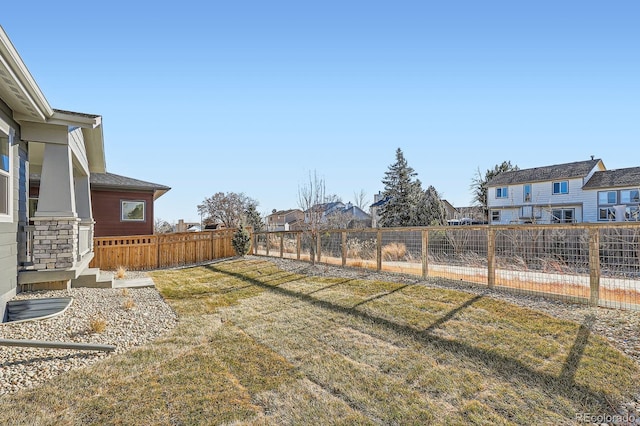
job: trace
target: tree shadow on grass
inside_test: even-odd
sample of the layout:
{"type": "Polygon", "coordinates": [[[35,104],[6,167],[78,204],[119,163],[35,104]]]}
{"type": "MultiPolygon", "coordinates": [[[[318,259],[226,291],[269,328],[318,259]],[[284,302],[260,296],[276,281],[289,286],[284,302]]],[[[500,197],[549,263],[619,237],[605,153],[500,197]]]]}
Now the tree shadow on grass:
{"type": "Polygon", "coordinates": [[[520,379],[542,389],[549,394],[556,394],[580,404],[586,403],[597,404],[605,412],[612,409],[606,395],[574,381],[575,374],[587,343],[591,325],[595,319],[588,318],[579,330],[576,339],[564,364],[560,377],[534,370],[516,359],[462,342],[440,338],[431,332],[451,319],[457,314],[483,298],[483,294],[473,297],[447,313],[425,329],[421,329],[397,323],[385,318],[357,309],[359,305],[388,295],[410,285],[404,285],[393,291],[375,297],[351,307],[346,307],[300,292],[268,284],[257,279],[249,278],[241,273],[227,271],[214,266],[207,266],[211,271],[227,275],[250,282],[257,286],[286,297],[297,299],[316,307],[369,322],[399,334],[410,337],[424,344],[432,345],[448,352],[474,359],[508,381],[520,379]]]}

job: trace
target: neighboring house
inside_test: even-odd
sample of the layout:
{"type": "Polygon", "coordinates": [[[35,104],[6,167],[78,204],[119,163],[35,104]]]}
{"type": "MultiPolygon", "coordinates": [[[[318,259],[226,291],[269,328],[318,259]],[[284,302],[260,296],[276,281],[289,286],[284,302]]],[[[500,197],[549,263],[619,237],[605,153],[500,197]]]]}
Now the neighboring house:
{"type": "Polygon", "coordinates": [[[602,160],[592,158],[591,160],[505,172],[498,175],[487,184],[487,205],[489,212],[489,223],[494,224],[525,223],[560,223],[638,220],[638,214],[640,179],[640,167],[607,171],[602,160]]]}
{"type": "Polygon", "coordinates": [[[0,130],[0,318],[4,318],[6,302],[15,296],[22,284],[35,288],[66,288],[86,270],[93,256],[93,217],[90,189],[90,174],[105,172],[105,163],[101,116],[67,111],[52,108],[4,31],[0,26],[0,130]],[[28,218],[29,173],[41,174],[38,209],[28,218]]]}
{"type": "Polygon", "coordinates": [[[298,229],[300,224],[304,222],[304,213],[301,209],[279,210],[273,209],[272,213],[266,217],[266,231],[286,231],[298,229]]]}
{"type": "Polygon", "coordinates": [[[593,194],[590,200],[589,208],[585,213],[585,222],[606,221],[640,221],[640,167],[628,168],[602,171],[594,174],[585,185],[583,189],[593,194]]]}
{"type": "MultiPolygon", "coordinates": [[[[168,191],[169,187],[111,173],[92,173],[90,177],[91,201],[94,222],[94,237],[141,235],[150,235],[154,233],[154,201],[168,191]]],[[[36,210],[38,205],[40,179],[40,174],[30,174],[29,211],[31,217],[36,210]]]]}
{"type": "Polygon", "coordinates": [[[176,233],[187,232],[194,232],[201,231],[202,225],[201,223],[197,222],[186,222],[182,219],[179,219],[177,224],[175,226],[175,231],[176,233]]]}
{"type": "Polygon", "coordinates": [[[313,211],[320,215],[320,223],[335,225],[335,227],[358,228],[371,227],[371,216],[358,207],[349,202],[346,204],[339,202],[334,202],[319,204],[304,212],[305,221],[308,222],[310,219],[310,212],[313,211]]]}
{"type": "Polygon", "coordinates": [[[456,219],[458,215],[458,212],[456,208],[449,202],[445,199],[441,200],[445,210],[445,221],[456,219]]]}

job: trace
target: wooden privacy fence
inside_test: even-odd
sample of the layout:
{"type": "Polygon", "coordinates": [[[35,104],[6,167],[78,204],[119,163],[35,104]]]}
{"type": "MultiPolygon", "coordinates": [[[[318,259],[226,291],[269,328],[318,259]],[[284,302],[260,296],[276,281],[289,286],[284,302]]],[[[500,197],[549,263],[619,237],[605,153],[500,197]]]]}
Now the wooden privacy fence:
{"type": "Polygon", "coordinates": [[[640,310],[640,223],[623,223],[536,225],[500,225],[359,229],[325,229],[317,231],[317,237],[302,231],[264,232],[254,234],[253,254],[310,261],[311,252],[319,263],[409,274],[427,278],[441,278],[478,284],[493,288],[562,299],[567,301],[618,308],[640,310]]]}
{"type": "Polygon", "coordinates": [[[234,256],[235,252],[232,246],[231,242],[235,229],[211,230],[210,231],[117,237],[94,237],[94,258],[89,266],[107,270],[114,270],[120,267],[124,267],[129,270],[145,270],[188,265],[234,256]]]}

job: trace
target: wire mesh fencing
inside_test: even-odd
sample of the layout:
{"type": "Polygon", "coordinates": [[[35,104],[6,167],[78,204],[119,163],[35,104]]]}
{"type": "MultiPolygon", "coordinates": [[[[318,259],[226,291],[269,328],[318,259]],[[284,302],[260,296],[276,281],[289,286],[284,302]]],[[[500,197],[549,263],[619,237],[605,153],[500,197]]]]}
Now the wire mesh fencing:
{"type": "Polygon", "coordinates": [[[507,291],[555,298],[574,303],[581,303],[618,308],[640,310],[640,224],[609,224],[531,225],[497,226],[457,226],[435,227],[318,230],[314,232],[295,231],[260,233],[255,234],[254,254],[304,260],[309,261],[313,258],[318,263],[414,275],[430,279],[443,279],[478,284],[507,291]]]}

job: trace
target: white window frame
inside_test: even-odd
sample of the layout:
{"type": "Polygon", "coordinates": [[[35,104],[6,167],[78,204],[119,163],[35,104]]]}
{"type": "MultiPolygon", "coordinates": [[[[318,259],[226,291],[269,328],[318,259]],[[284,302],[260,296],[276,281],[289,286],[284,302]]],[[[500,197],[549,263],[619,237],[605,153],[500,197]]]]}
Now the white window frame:
{"type": "Polygon", "coordinates": [[[626,206],[625,211],[625,220],[628,221],[640,221],[640,206],[636,205],[631,205],[633,206],[626,206]]]}
{"type": "Polygon", "coordinates": [[[630,189],[626,190],[621,190],[620,193],[620,197],[621,203],[626,204],[631,204],[640,203],[640,190],[638,189],[630,189]],[[633,198],[632,200],[632,195],[634,192],[638,197],[639,198],[633,198]]]}
{"type": "Polygon", "coordinates": [[[552,210],[551,221],[553,223],[576,223],[575,208],[558,208],[552,210]],[[567,220],[566,217],[566,212],[569,212],[567,211],[571,211],[571,220],[567,220]],[[560,217],[559,217],[554,213],[557,212],[561,212],[560,217]]]}
{"type": "Polygon", "coordinates": [[[618,196],[617,191],[598,191],[598,204],[601,205],[612,205],[617,204],[618,196]],[[613,201],[609,201],[609,195],[613,194],[613,201]]]}
{"type": "Polygon", "coordinates": [[[120,205],[121,205],[120,212],[120,222],[146,222],[146,200],[121,200],[120,205]],[[142,219],[133,219],[125,217],[125,204],[142,204],[143,208],[142,209],[142,219]]]}
{"type": "Polygon", "coordinates": [[[598,210],[598,221],[603,221],[608,222],[615,221],[616,219],[616,212],[614,208],[610,207],[600,207],[598,210]],[[602,218],[602,213],[605,213],[606,218],[602,218]]]}
{"type": "Polygon", "coordinates": [[[556,181],[552,183],[552,194],[555,195],[559,195],[568,194],[569,192],[569,182],[568,180],[565,180],[561,181],[556,181]],[[564,192],[562,188],[564,183],[566,187],[566,189],[564,192]],[[556,191],[556,185],[558,185],[558,191],[556,191]]]}
{"type": "Polygon", "coordinates": [[[7,138],[8,150],[8,172],[0,168],[0,175],[7,178],[6,190],[7,192],[7,213],[0,212],[0,222],[13,222],[14,218],[13,205],[13,170],[14,164],[13,151],[13,147],[15,132],[5,121],[0,118],[0,133],[7,138]]]}
{"type": "Polygon", "coordinates": [[[491,210],[490,215],[491,222],[500,222],[501,218],[501,210],[491,210]]]}
{"type": "Polygon", "coordinates": [[[530,184],[524,184],[523,187],[523,202],[531,202],[532,200],[532,185],[530,184]]]}
{"type": "Polygon", "coordinates": [[[500,187],[495,189],[495,195],[496,199],[501,199],[508,198],[508,187],[500,187]]]}

